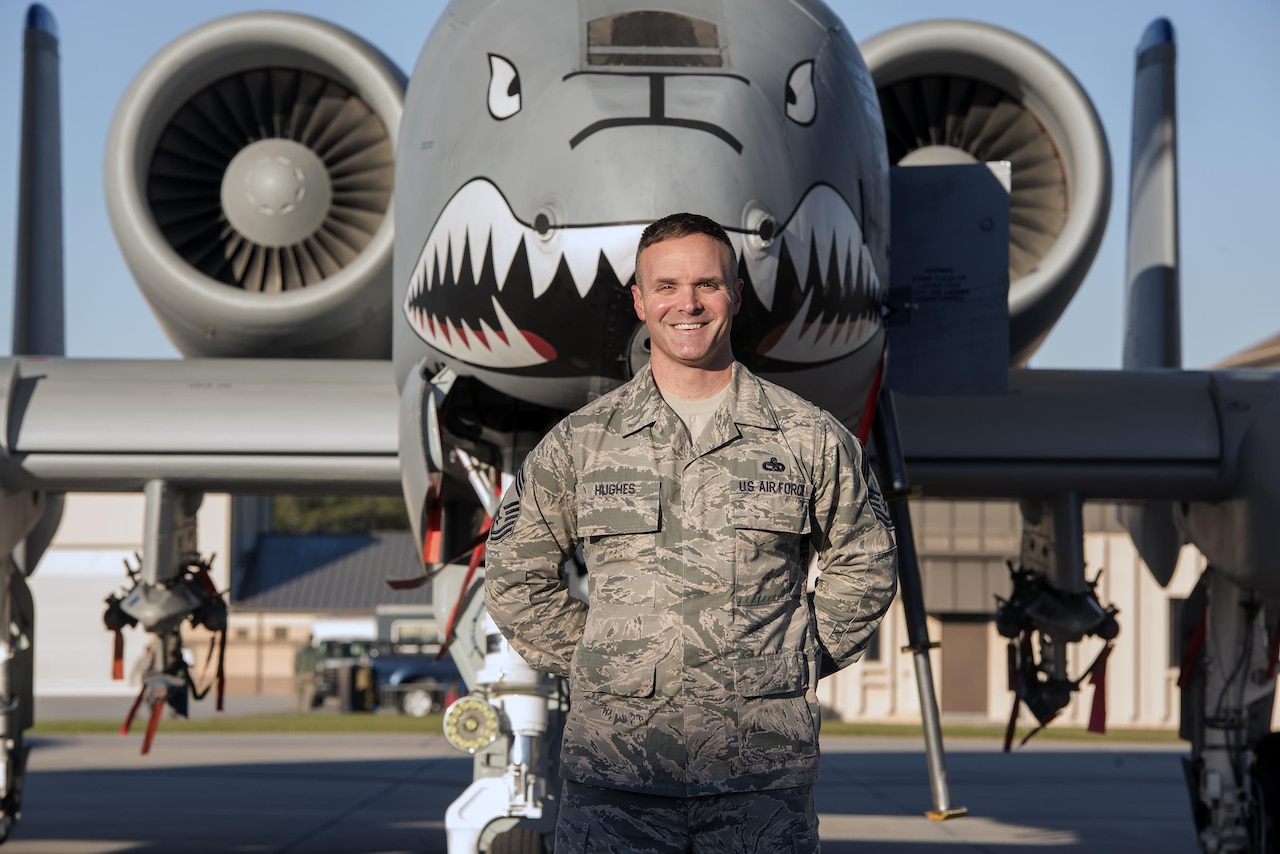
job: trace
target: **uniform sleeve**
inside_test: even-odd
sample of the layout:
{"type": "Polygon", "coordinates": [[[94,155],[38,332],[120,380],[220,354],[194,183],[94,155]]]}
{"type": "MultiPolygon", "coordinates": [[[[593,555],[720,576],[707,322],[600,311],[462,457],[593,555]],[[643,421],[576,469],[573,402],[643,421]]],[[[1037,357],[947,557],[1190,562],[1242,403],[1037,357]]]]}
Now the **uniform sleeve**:
{"type": "Polygon", "coordinates": [[[847,429],[826,414],[814,446],[821,452],[814,466],[814,544],[818,573],[813,600],[819,640],[824,654],[823,676],[857,661],[893,599],[897,588],[897,551],[888,511],[861,444],[847,429]]]}
{"type": "Polygon", "coordinates": [[[563,421],[529,454],[502,499],[500,510],[491,528],[486,554],[485,604],[503,634],[532,667],[556,675],[568,677],[571,656],[582,634],[588,604],[569,595],[564,565],[577,548],[576,525],[576,475],[569,447],[567,426],[563,421]]]}

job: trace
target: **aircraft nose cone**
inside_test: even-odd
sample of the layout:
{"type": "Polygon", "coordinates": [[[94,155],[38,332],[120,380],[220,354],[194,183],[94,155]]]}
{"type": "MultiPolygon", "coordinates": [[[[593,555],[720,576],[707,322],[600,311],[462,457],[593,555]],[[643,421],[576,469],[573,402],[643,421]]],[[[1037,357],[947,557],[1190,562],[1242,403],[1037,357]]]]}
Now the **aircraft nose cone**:
{"type": "Polygon", "coordinates": [[[288,246],[299,242],[314,233],[328,213],[332,196],[332,185],[326,168],[317,155],[305,146],[290,140],[272,138],[258,141],[246,147],[229,164],[223,178],[221,196],[224,212],[231,223],[243,236],[263,246],[288,246]]]}

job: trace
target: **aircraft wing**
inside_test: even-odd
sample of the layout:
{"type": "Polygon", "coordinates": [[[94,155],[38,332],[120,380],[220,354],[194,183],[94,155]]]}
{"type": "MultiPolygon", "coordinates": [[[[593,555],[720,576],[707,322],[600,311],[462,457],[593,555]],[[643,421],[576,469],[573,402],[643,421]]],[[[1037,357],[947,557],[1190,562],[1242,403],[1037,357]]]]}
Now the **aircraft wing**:
{"type": "Polygon", "coordinates": [[[368,493],[400,493],[400,477],[397,450],[397,397],[390,361],[198,359],[188,360],[88,360],[15,358],[0,361],[0,415],[3,419],[0,482],[6,490],[141,491],[148,481],[162,479],[190,491],[368,493]]]}
{"type": "MultiPolygon", "coordinates": [[[[198,491],[301,491],[397,493],[400,485],[396,421],[399,403],[388,361],[232,359],[137,360],[0,359],[0,417],[4,417],[2,483],[6,489],[77,490],[141,490],[148,480],[161,479],[198,491]]],[[[1230,492],[1231,460],[1224,457],[1224,399],[1239,382],[1251,389],[1280,389],[1280,374],[1242,374],[1238,381],[1220,372],[1010,370],[1007,395],[899,397],[904,445],[913,480],[931,495],[1000,497],[1078,488],[1092,498],[1122,500],[1175,496],[1187,500],[1221,500],[1230,492]]]]}
{"type": "Polygon", "coordinates": [[[912,480],[931,495],[957,497],[1017,497],[1077,490],[1089,498],[1116,500],[1175,498],[1182,500],[1220,500],[1229,492],[1233,463],[1225,451],[1224,427],[1240,412],[1225,402],[1239,393],[1266,388],[1280,392],[1280,374],[1239,379],[1207,372],[1143,371],[1062,371],[1015,369],[1010,371],[1008,394],[982,397],[898,397],[903,444],[912,480]]]}

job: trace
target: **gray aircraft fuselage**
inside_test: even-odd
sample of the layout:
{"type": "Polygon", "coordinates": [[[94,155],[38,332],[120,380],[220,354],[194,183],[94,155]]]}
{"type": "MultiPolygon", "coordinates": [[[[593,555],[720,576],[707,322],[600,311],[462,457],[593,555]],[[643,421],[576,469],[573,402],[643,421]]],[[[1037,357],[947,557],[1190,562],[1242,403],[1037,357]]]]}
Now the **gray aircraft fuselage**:
{"type": "Polygon", "coordinates": [[[447,6],[426,42],[408,87],[396,163],[395,321],[393,347],[398,381],[425,355],[431,372],[447,366],[518,399],[569,410],[625,381],[647,357],[644,328],[634,313],[630,294],[636,245],[645,224],[683,209],[709,215],[727,228],[739,253],[745,303],[734,324],[734,352],[749,367],[806,395],[848,423],[859,416],[884,349],[881,307],[888,280],[888,161],[875,87],[850,36],[837,17],[821,3],[750,0],[683,0],[653,12],[619,0],[506,0],[459,0],[447,6]]]}

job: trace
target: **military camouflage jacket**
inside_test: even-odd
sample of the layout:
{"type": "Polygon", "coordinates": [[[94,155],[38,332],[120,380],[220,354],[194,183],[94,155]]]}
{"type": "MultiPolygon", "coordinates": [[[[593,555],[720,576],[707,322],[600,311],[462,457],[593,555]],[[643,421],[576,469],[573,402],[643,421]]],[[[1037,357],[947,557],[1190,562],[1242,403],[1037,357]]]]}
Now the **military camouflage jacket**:
{"type": "Polygon", "coordinates": [[[492,527],[487,554],[486,605],[503,633],[532,666],[570,679],[571,707],[564,730],[562,773],[569,779],[596,786],[656,794],[686,796],[797,786],[814,782],[818,768],[817,662],[825,651],[840,668],[857,659],[896,591],[896,549],[884,504],[858,441],[827,413],[735,364],[730,394],[695,445],[679,418],[660,396],[647,367],[630,382],[562,420],[524,461],[492,527]],[[580,544],[588,568],[589,604],[569,595],[562,566],[580,544]],[[805,593],[812,555],[819,574],[812,597],[805,593]]]}

